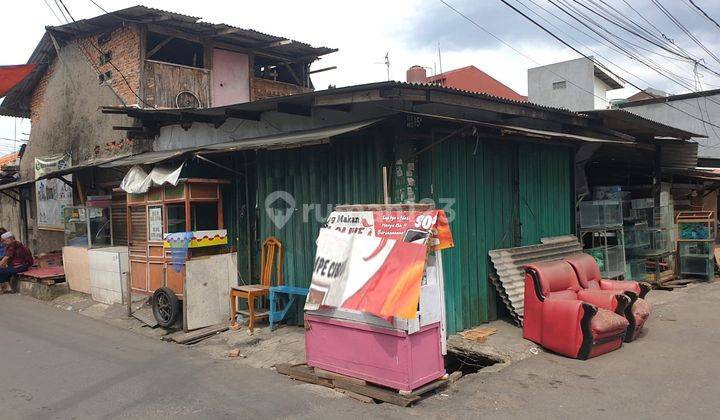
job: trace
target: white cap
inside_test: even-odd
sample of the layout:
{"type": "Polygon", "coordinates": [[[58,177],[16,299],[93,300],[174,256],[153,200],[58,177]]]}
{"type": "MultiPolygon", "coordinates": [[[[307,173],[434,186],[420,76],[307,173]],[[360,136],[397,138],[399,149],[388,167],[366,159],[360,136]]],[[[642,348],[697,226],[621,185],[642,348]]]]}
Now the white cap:
{"type": "Polygon", "coordinates": [[[9,231],[8,231],[0,235],[0,239],[6,239],[14,237],[13,233],[9,231]]]}

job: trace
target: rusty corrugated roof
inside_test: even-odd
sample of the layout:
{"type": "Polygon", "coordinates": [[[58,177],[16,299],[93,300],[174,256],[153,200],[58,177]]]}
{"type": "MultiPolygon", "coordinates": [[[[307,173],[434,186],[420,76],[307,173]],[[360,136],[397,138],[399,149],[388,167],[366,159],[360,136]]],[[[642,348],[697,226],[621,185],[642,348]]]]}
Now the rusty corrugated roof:
{"type": "Polygon", "coordinates": [[[37,64],[38,68],[29,76],[8,93],[0,106],[0,115],[28,118],[30,97],[32,91],[39,81],[47,66],[55,56],[55,50],[49,33],[52,32],[57,38],[86,36],[122,25],[126,22],[135,23],[152,24],[203,37],[211,37],[216,41],[256,51],[257,55],[271,57],[277,60],[291,62],[298,61],[311,62],[321,56],[337,51],[337,49],[326,47],[314,47],[308,44],[283,37],[271,35],[254,30],[241,28],[225,24],[215,24],[201,21],[200,18],[143,6],[135,6],[63,25],[46,27],[47,31],[43,36],[28,60],[28,64],[37,64]]]}
{"type": "Polygon", "coordinates": [[[512,248],[491,250],[489,253],[495,272],[490,276],[493,283],[511,315],[517,324],[521,326],[524,310],[524,286],[525,272],[523,265],[537,262],[558,260],[582,252],[582,246],[574,235],[561,236],[541,239],[541,244],[512,248]]]}

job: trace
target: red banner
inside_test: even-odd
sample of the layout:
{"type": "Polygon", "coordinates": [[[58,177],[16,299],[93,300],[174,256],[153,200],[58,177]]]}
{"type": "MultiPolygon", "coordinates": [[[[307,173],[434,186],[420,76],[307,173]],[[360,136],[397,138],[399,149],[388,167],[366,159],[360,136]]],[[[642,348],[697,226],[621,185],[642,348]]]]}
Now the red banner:
{"type": "Polygon", "coordinates": [[[5,96],[18,84],[22,81],[35,69],[36,65],[34,64],[28,64],[24,65],[20,65],[0,66],[0,98],[5,96]]]}
{"type": "Polygon", "coordinates": [[[455,246],[454,245],[448,221],[444,211],[440,210],[424,211],[338,211],[331,213],[326,222],[327,227],[334,230],[350,234],[363,235],[414,243],[427,243],[432,250],[441,250],[455,246]]]}

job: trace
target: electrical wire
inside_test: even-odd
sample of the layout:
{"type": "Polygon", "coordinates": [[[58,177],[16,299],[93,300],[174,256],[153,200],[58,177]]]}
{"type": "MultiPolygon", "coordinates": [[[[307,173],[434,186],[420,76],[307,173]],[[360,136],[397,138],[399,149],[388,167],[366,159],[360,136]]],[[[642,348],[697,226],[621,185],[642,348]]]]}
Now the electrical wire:
{"type": "Polygon", "coordinates": [[[54,0],[54,2],[60,13],[64,20],[65,24],[69,23],[69,20],[65,13],[60,5],[58,0],[54,0]]]}
{"type": "MultiPolygon", "coordinates": [[[[690,79],[679,75],[662,66],[653,60],[642,56],[642,54],[635,50],[622,45],[610,38],[613,34],[600,25],[587,15],[578,10],[574,9],[572,5],[565,3],[561,6],[553,0],[547,0],[554,6],[567,15],[581,24],[611,45],[611,49],[617,51],[635,61],[637,61],[649,68],[662,77],[665,78],[687,90],[693,91],[696,89],[689,83],[694,83],[694,79],[690,79]],[[580,19],[578,15],[592,22],[596,26],[593,26],[589,23],[580,19]],[[576,14],[571,13],[562,6],[568,7],[568,9],[573,10],[576,14]],[[606,34],[600,33],[601,30],[606,32],[606,34]]],[[[648,83],[637,76],[634,77],[649,85],[648,83]]],[[[626,42],[623,38],[613,35],[623,42],[626,42]]],[[[600,43],[597,38],[591,37],[600,43]]],[[[693,61],[694,65],[698,61],[693,61]]]]}
{"type": "Polygon", "coordinates": [[[93,0],[89,0],[90,2],[106,14],[109,14],[109,12],[101,6],[95,1],[93,0]]]}
{"type": "MultiPolygon", "coordinates": [[[[609,39],[589,24],[581,20],[576,16],[557,4],[552,0],[547,0],[552,4],[569,16],[604,39],[611,43],[621,50],[626,55],[630,58],[639,62],[646,66],[661,76],[677,84],[685,89],[695,92],[697,87],[689,84],[690,79],[678,75],[659,65],[653,61],[638,55],[637,51],[633,52],[609,39]],[[678,79],[686,80],[684,82],[678,79]]],[[[582,16],[600,29],[605,30],[608,34],[612,34],[607,31],[590,17],[581,11],[576,9],[564,0],[556,0],[562,1],[564,6],[582,16]]],[[[637,79],[649,85],[646,81],[635,75],[632,75],[637,79]]],[[[632,86],[642,90],[631,82],[625,79],[626,82],[632,86]]],[[[715,103],[720,106],[720,103],[710,98],[710,101],[715,103]]],[[[697,61],[694,61],[695,66],[702,64],[697,61]]],[[[695,83],[694,78],[691,83],[695,83]]],[[[633,74],[625,70],[629,74],[633,74]]],[[[544,27],[542,29],[547,31],[544,27]]]]}
{"type": "Polygon", "coordinates": [[[50,5],[48,2],[48,0],[43,0],[43,1],[45,4],[47,6],[58,21],[61,24],[63,24],[63,22],[55,11],[50,5]]]}
{"type": "Polygon", "coordinates": [[[696,4],[694,0],[687,0],[693,7],[716,26],[720,29],[720,24],[707,13],[701,7],[696,4]]]}
{"type": "Polygon", "coordinates": [[[720,58],[711,51],[696,37],[668,10],[657,0],[650,0],[665,16],[679,28],[692,40],[711,57],[720,63],[720,58]]]}
{"type": "MultiPolygon", "coordinates": [[[[595,60],[585,54],[553,33],[533,19],[509,3],[505,0],[499,0],[504,4],[537,26],[552,37],[577,53],[595,64],[595,60]]],[[[714,124],[678,108],[667,102],[661,102],[664,104],[692,118],[720,128],[720,126],[714,124]]],[[[475,26],[480,27],[485,31],[489,32],[483,28],[473,20],[460,12],[446,3],[445,0],[438,0],[446,5],[469,21],[473,22],[475,26]]],[[[627,83],[639,90],[643,90],[642,89],[630,81],[627,81],[627,83]]],[[[607,99],[601,98],[601,99],[605,100],[607,99]]],[[[589,91],[582,89],[587,92],[589,91]]]]}
{"type": "MultiPolygon", "coordinates": [[[[125,83],[132,94],[140,101],[146,106],[156,109],[156,107],[152,105],[147,103],[143,98],[141,98],[133,88],[122,71],[111,61],[113,60],[107,60],[107,64],[110,64],[113,69],[119,73],[125,83]]],[[[65,4],[63,0],[55,0],[60,2],[64,9],[67,14],[75,25],[79,32],[81,29],[77,21],[73,17],[65,4]]],[[[88,38],[88,42],[100,55],[105,53],[94,43],[92,39],[88,38]]],[[[93,61],[89,56],[87,60],[93,61]]],[[[96,71],[100,74],[99,70],[96,67],[96,71]]]]}

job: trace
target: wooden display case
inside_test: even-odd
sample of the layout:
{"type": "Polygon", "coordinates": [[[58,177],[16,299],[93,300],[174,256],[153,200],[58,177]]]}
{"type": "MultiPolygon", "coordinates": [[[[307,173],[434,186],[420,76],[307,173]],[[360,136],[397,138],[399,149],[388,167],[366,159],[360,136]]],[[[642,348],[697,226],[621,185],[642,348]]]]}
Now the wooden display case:
{"type": "Polygon", "coordinates": [[[185,261],[177,271],[178,263],[173,264],[171,238],[173,234],[187,232],[188,237],[186,261],[198,257],[228,252],[227,247],[227,232],[224,228],[221,185],[229,182],[221,180],[189,178],[180,180],[177,186],[169,185],[152,187],[145,194],[127,194],[127,218],[131,289],[133,293],[151,294],[160,287],[170,288],[181,301],[185,296],[185,261]]]}

